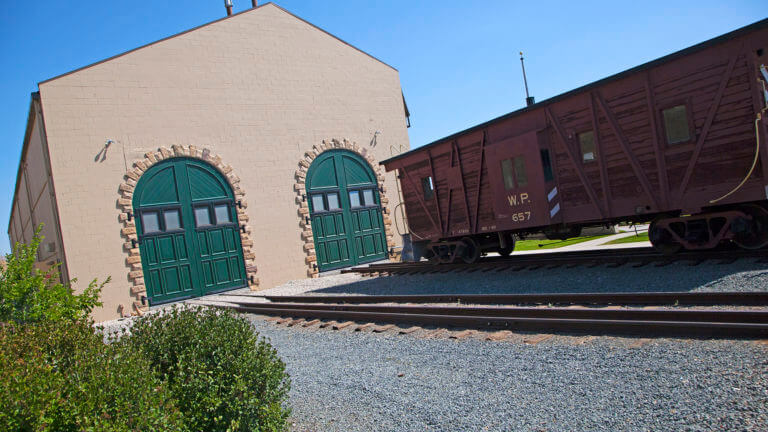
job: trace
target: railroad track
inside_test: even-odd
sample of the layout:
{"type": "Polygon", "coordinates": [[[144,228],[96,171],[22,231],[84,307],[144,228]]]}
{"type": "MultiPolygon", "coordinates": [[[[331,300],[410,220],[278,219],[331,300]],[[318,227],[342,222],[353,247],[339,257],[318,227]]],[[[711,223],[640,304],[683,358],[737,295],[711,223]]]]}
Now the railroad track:
{"type": "Polygon", "coordinates": [[[458,263],[446,264],[435,264],[429,261],[373,264],[340,270],[344,273],[357,273],[363,275],[390,274],[416,274],[425,273],[510,271],[529,270],[543,268],[550,269],[563,266],[570,267],[584,266],[593,267],[604,265],[611,267],[617,267],[630,264],[634,267],[640,267],[651,264],[661,267],[677,262],[684,261],[692,265],[698,265],[707,261],[726,264],[745,258],[757,259],[761,262],[768,262],[768,250],[741,250],[687,251],[672,255],[664,255],[652,248],[623,248],[617,249],[590,251],[556,252],[536,254],[512,255],[505,257],[486,257],[473,264],[458,263]]]}
{"type": "Polygon", "coordinates": [[[570,333],[627,334],[650,336],[680,336],[746,338],[768,338],[768,311],[742,310],[647,309],[572,308],[554,307],[464,306],[427,304],[409,305],[397,304],[417,300],[423,303],[442,303],[449,300],[503,305],[547,302],[553,304],[622,304],[663,305],[668,304],[687,305],[768,305],[768,293],[652,293],[592,294],[512,295],[491,296],[479,295],[420,296],[269,296],[270,303],[255,303],[246,296],[229,296],[230,305],[220,306],[241,312],[306,319],[344,320],[358,322],[468,328],[475,329],[500,329],[524,331],[553,331],[570,333]]]}

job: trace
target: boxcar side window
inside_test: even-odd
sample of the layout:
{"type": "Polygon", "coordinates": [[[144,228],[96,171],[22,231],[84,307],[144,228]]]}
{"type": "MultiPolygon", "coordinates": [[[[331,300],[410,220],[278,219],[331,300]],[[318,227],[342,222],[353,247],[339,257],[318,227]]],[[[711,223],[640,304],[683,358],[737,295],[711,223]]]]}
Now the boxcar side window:
{"type": "Polygon", "coordinates": [[[673,144],[686,142],[691,139],[687,110],[685,105],[679,105],[662,110],[667,141],[668,144],[673,144]]]}
{"type": "Polygon", "coordinates": [[[502,175],[504,183],[504,186],[506,190],[514,189],[514,182],[513,165],[511,159],[503,159],[501,162],[502,175]]]}
{"type": "Polygon", "coordinates": [[[517,186],[522,187],[527,186],[527,175],[525,167],[525,160],[523,156],[519,156],[514,158],[514,167],[516,176],[517,186]]]}
{"type": "Polygon", "coordinates": [[[596,151],[594,139],[594,131],[586,131],[588,132],[579,133],[578,138],[583,162],[590,162],[595,161],[596,151]]]}
{"type": "Polygon", "coordinates": [[[422,178],[422,186],[425,200],[431,200],[434,196],[434,186],[433,181],[431,176],[422,178]]]}
{"type": "Polygon", "coordinates": [[[552,167],[549,150],[547,149],[540,150],[540,154],[542,162],[544,177],[545,181],[551,181],[554,179],[552,167]]]}

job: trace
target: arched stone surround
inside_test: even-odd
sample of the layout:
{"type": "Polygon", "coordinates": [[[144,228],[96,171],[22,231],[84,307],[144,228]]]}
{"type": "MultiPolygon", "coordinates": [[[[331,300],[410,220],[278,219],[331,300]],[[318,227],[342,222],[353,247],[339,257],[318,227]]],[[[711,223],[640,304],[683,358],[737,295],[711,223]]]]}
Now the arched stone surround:
{"type": "Polygon", "coordinates": [[[364,148],[359,147],[356,143],[346,140],[331,139],[324,140],[318,145],[313,145],[312,149],[304,153],[303,157],[298,161],[298,169],[295,173],[296,182],[294,188],[297,194],[296,201],[298,205],[298,214],[300,218],[301,237],[304,242],[303,249],[306,255],[305,262],[308,266],[307,275],[313,278],[318,277],[319,271],[316,264],[317,258],[315,249],[313,232],[309,220],[309,204],[306,195],[306,177],[308,169],[315,158],[326,151],[340,149],[351,151],[356,153],[366,160],[376,176],[379,190],[382,213],[386,236],[387,245],[390,251],[389,255],[392,256],[391,249],[393,238],[392,223],[388,206],[389,201],[386,195],[386,188],[384,184],[384,177],[378,164],[374,157],[364,148]]]}
{"type": "Polygon", "coordinates": [[[204,148],[200,149],[193,145],[186,146],[174,145],[169,149],[163,146],[154,152],[147,152],[144,159],[135,161],[130,169],[125,173],[124,180],[119,187],[120,197],[117,202],[121,212],[118,217],[123,226],[121,232],[126,241],[123,246],[124,250],[127,254],[126,263],[128,278],[131,282],[130,293],[135,299],[129,310],[123,305],[122,312],[123,316],[142,314],[148,310],[148,304],[142,304],[141,298],[146,296],[146,290],[139,248],[134,242],[138,240],[134,218],[133,199],[133,193],[140,178],[149,168],[160,161],[177,157],[189,157],[202,160],[214,167],[226,178],[234,194],[238,223],[241,229],[240,233],[248,283],[251,290],[257,290],[259,285],[256,275],[255,255],[252,250],[251,227],[247,225],[249,218],[246,212],[247,204],[245,197],[245,192],[240,185],[240,179],[234,172],[232,167],[223,163],[220,156],[211,154],[210,150],[204,148]]]}

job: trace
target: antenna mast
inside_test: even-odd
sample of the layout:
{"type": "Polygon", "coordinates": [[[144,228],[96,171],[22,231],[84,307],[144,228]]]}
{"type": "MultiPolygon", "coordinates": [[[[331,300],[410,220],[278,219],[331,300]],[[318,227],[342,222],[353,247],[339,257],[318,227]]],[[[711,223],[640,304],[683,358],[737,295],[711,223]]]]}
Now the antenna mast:
{"type": "Polygon", "coordinates": [[[535,101],[534,97],[530,96],[529,93],[526,74],[524,64],[524,60],[523,53],[522,51],[518,54],[520,54],[520,58],[526,93],[526,105],[529,106],[534,105],[535,101]]]}

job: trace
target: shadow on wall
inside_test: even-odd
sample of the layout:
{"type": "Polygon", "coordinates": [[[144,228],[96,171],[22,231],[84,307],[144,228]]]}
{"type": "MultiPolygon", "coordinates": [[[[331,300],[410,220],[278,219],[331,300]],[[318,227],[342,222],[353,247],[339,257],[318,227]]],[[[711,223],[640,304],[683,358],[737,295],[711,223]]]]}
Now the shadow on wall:
{"type": "Polygon", "coordinates": [[[112,140],[107,140],[104,145],[100,150],[95,156],[94,158],[94,162],[96,162],[100,163],[105,161],[107,156],[108,150],[110,146],[114,141],[112,140]]]}
{"type": "Polygon", "coordinates": [[[723,291],[768,291],[768,264],[752,262],[752,260],[740,260],[732,264],[720,265],[709,263],[693,266],[683,262],[661,267],[649,266],[637,268],[626,266],[615,268],[598,267],[590,268],[509,271],[501,272],[450,273],[440,274],[392,276],[377,277],[314,291],[313,294],[353,294],[376,295],[441,294],[466,293],[485,294],[588,292],[606,292],[723,291]]]}

